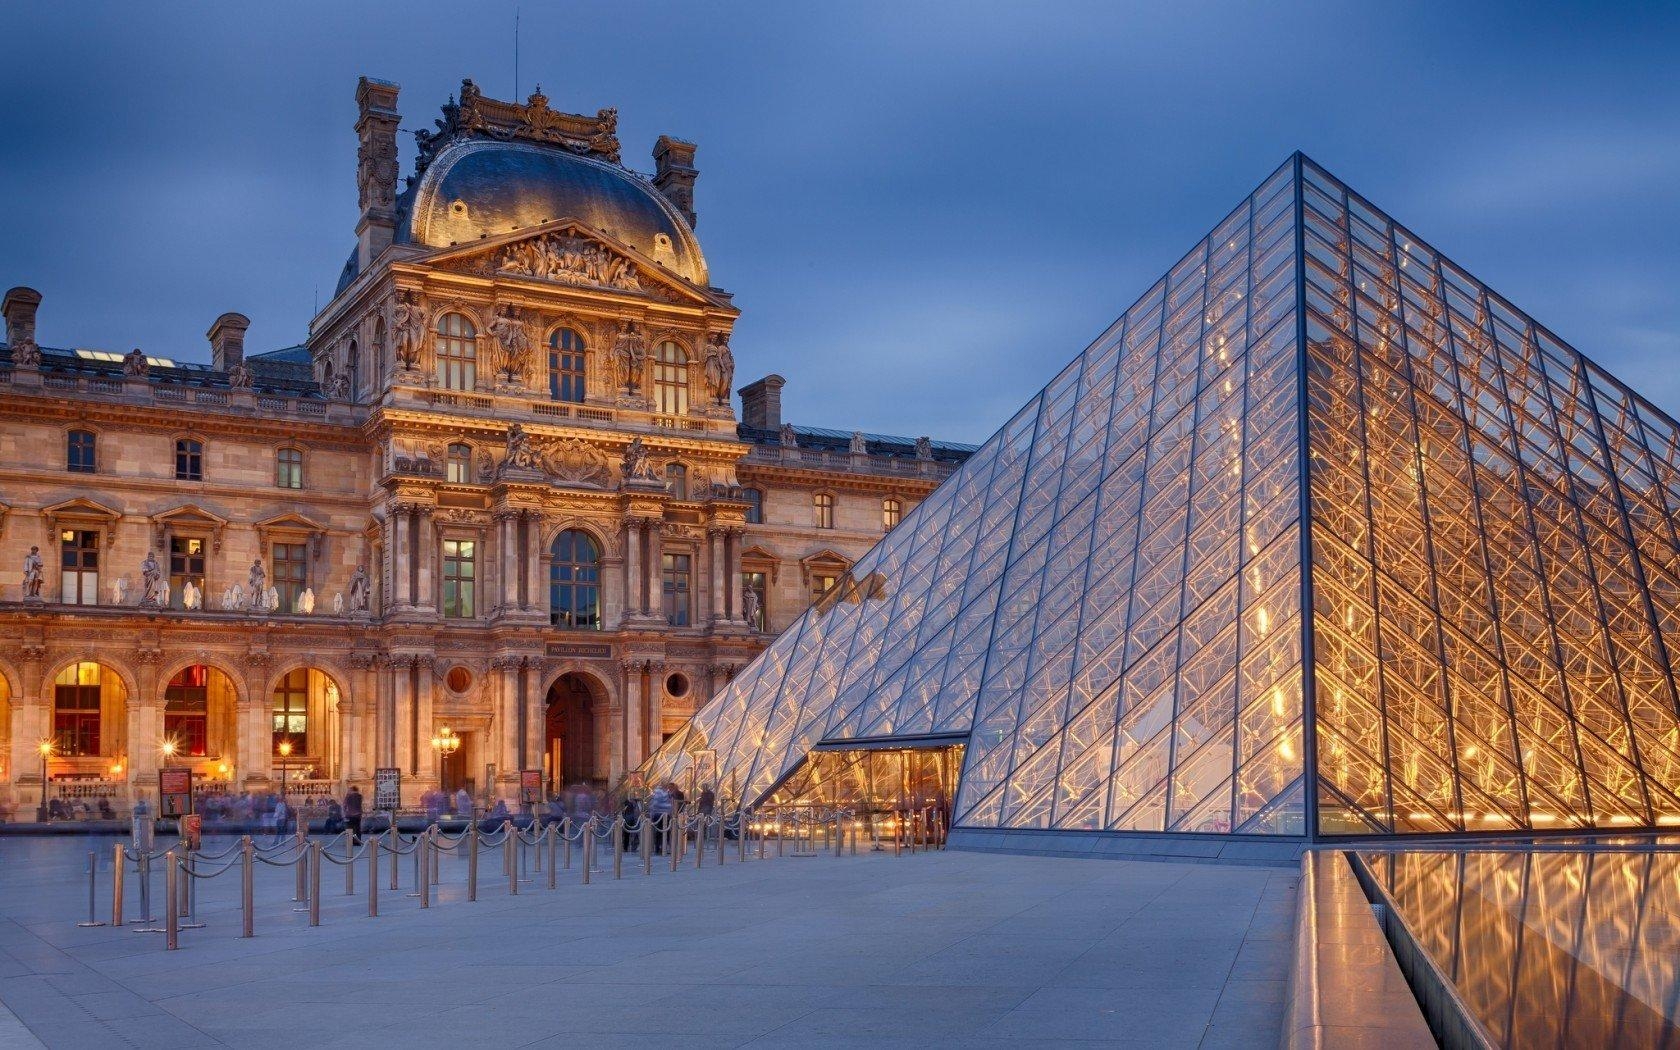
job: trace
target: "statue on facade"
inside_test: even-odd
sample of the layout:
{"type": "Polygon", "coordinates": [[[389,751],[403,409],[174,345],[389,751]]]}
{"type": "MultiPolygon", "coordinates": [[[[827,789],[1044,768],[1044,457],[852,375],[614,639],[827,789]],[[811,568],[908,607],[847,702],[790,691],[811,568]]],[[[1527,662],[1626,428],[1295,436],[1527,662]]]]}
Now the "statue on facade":
{"type": "Polygon", "coordinates": [[[37,546],[31,546],[29,553],[25,557],[23,563],[23,597],[27,600],[40,601],[43,578],[44,563],[37,546]]]}
{"type": "Polygon", "coordinates": [[[295,612],[308,616],[314,612],[315,602],[315,595],[312,588],[306,587],[296,600],[295,605],[295,612]]]}
{"type": "Polygon", "coordinates": [[[199,609],[202,604],[202,590],[195,585],[192,581],[188,580],[183,586],[182,593],[183,608],[190,611],[199,609]]]}
{"type": "Polygon", "coordinates": [[[246,590],[249,594],[251,611],[256,612],[264,611],[264,592],[266,585],[267,575],[259,556],[253,562],[248,574],[248,578],[246,590]]]}
{"type": "Polygon", "coordinates": [[[866,438],[863,432],[859,431],[854,431],[851,435],[849,445],[849,453],[856,455],[862,455],[867,454],[867,445],[866,438]]]}
{"type": "Polygon", "coordinates": [[[791,423],[785,423],[781,426],[779,438],[781,447],[789,449],[794,449],[798,448],[797,434],[791,423]]]}
{"type": "Polygon", "coordinates": [[[131,377],[145,377],[147,373],[147,359],[145,353],[139,348],[135,348],[123,357],[124,375],[131,377]]]}
{"type": "Polygon", "coordinates": [[[641,481],[658,481],[647,452],[639,436],[632,439],[626,447],[621,464],[621,472],[624,482],[641,481]]]}
{"type": "Polygon", "coordinates": [[[38,368],[43,358],[39,347],[31,334],[22,337],[13,339],[10,344],[13,368],[38,368]]]}
{"type": "Polygon", "coordinates": [[[330,377],[326,385],[326,392],[328,397],[338,400],[348,400],[350,396],[350,376],[344,372],[338,372],[330,377]]]}
{"type": "Polygon", "coordinates": [[[270,586],[264,596],[263,606],[266,611],[272,612],[280,610],[281,600],[277,587],[270,586]]]}
{"type": "Polygon", "coordinates": [[[222,605],[223,611],[238,611],[244,604],[244,591],[238,583],[233,583],[224,591],[222,605]]]}
{"type": "Polygon", "coordinates": [[[933,458],[932,447],[930,438],[923,436],[915,439],[915,453],[917,459],[930,460],[933,458]]]}
{"type": "Polygon", "coordinates": [[[502,466],[504,470],[519,470],[537,472],[542,472],[544,467],[542,454],[520,423],[516,422],[509,425],[506,440],[506,451],[502,466]]]}
{"type": "Polygon", "coordinates": [[[141,574],[142,594],[140,602],[141,607],[154,608],[162,604],[163,600],[162,589],[162,571],[153,551],[149,551],[140,568],[141,574]]]}
{"type": "Polygon", "coordinates": [[[762,631],[764,627],[762,613],[762,603],[756,590],[750,587],[743,590],[743,610],[745,622],[755,630],[762,631]]]}
{"type": "Polygon", "coordinates": [[[619,331],[615,338],[612,354],[615,387],[628,395],[633,394],[639,385],[646,358],[645,340],[635,329],[632,322],[620,320],[619,331]]]}
{"type": "Polygon", "coordinates": [[[489,332],[495,340],[496,351],[495,370],[498,378],[504,378],[511,383],[525,383],[529,372],[530,341],[528,329],[513,307],[505,305],[498,308],[495,316],[489,326],[489,332]]]}
{"type": "Polygon", "coordinates": [[[400,367],[410,370],[419,369],[422,358],[426,324],[425,312],[408,293],[401,293],[391,309],[390,331],[394,356],[400,367]]]}
{"type": "Polygon", "coordinates": [[[233,365],[228,371],[228,379],[230,388],[236,390],[248,390],[253,386],[253,377],[250,368],[242,361],[233,365]]]}
{"type": "Polygon", "coordinates": [[[370,581],[364,565],[358,564],[351,578],[349,585],[349,607],[352,613],[364,613],[368,611],[370,604],[370,581]]]}
{"type": "Polygon", "coordinates": [[[733,355],[724,333],[716,333],[707,345],[704,369],[706,385],[716,404],[725,405],[729,403],[735,366],[733,355]]]}

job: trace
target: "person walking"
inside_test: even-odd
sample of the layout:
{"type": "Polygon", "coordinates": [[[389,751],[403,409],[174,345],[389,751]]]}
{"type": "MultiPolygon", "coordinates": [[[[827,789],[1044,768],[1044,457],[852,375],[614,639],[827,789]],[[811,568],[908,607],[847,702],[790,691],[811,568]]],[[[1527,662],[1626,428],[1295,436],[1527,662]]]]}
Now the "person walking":
{"type": "Polygon", "coordinates": [[[716,794],[708,783],[703,787],[696,803],[697,817],[695,832],[696,847],[703,849],[706,837],[707,825],[711,822],[716,806],[716,794]]]}
{"type": "Polygon", "coordinates": [[[465,786],[460,786],[454,796],[454,805],[455,815],[467,819],[471,819],[473,812],[473,805],[471,796],[465,786]]]}
{"type": "Polygon", "coordinates": [[[281,796],[277,799],[274,812],[275,843],[277,844],[285,837],[290,815],[290,811],[285,797],[281,796]]]}
{"type": "Polygon", "coordinates": [[[647,804],[647,812],[650,823],[649,831],[654,836],[652,844],[654,853],[663,856],[664,848],[664,836],[672,816],[673,806],[671,795],[664,785],[660,784],[655,786],[650,794],[647,804]]]}
{"type": "Polygon", "coordinates": [[[352,833],[354,847],[361,844],[363,813],[363,797],[357,785],[352,784],[344,799],[343,808],[344,818],[347,826],[352,833]]]}
{"type": "Polygon", "coordinates": [[[622,829],[623,847],[626,852],[634,853],[639,850],[640,840],[640,830],[638,826],[642,814],[640,801],[633,795],[626,793],[619,813],[623,821],[622,829]]]}

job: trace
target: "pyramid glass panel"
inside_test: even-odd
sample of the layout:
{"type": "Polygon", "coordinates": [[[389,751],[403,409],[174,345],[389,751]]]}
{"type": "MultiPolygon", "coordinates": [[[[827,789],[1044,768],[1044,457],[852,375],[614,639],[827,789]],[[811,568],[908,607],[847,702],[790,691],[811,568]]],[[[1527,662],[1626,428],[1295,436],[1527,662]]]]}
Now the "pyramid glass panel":
{"type": "Polygon", "coordinates": [[[646,778],[715,784],[748,805],[769,798],[892,809],[901,802],[869,794],[917,761],[948,772],[937,802],[957,829],[1293,836],[1611,830],[1680,824],[1680,700],[1673,673],[1680,640],[1680,426],[1306,158],[1296,155],[1229,215],[854,568],[842,585],[777,640],[643,768],[646,778]]]}

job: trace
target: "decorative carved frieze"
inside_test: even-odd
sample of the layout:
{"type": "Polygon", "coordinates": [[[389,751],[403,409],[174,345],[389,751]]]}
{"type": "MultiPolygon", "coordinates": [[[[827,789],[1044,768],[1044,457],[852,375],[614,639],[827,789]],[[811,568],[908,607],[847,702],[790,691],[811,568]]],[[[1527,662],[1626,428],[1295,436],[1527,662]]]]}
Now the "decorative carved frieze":
{"type": "Polygon", "coordinates": [[[632,292],[647,291],[634,264],[624,256],[585,238],[547,234],[508,245],[493,257],[490,265],[496,273],[530,277],[566,285],[608,288],[632,292]]]}

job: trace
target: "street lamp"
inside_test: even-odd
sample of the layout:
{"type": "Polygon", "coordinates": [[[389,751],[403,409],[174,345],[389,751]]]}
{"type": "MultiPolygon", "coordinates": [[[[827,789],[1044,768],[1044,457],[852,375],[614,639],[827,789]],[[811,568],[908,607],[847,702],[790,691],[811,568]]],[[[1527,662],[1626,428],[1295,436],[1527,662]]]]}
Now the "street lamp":
{"type": "Polygon", "coordinates": [[[41,786],[40,803],[37,814],[37,821],[43,823],[48,819],[47,789],[48,775],[48,762],[55,749],[54,742],[50,739],[43,739],[38,745],[37,749],[41,759],[41,786]]]}
{"type": "Polygon", "coordinates": [[[462,742],[460,737],[447,724],[438,728],[430,742],[432,748],[438,757],[438,767],[440,790],[442,785],[443,760],[457,752],[462,742]]]}
{"type": "Polygon", "coordinates": [[[281,779],[281,796],[286,797],[286,783],[288,768],[288,760],[293,750],[292,742],[288,739],[283,739],[278,746],[277,750],[280,757],[281,779]]]}

